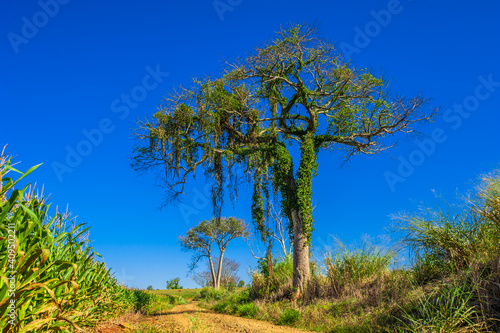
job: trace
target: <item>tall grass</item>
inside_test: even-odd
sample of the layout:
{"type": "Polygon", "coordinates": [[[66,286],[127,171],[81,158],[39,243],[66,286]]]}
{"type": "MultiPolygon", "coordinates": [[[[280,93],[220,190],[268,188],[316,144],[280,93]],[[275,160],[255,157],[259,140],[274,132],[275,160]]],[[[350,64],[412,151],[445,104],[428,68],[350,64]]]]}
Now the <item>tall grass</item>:
{"type": "Polygon", "coordinates": [[[325,257],[323,271],[313,275],[301,299],[292,298],[286,291],[290,288],[291,268],[283,261],[275,263],[275,272],[278,264],[284,269],[278,275],[284,278],[271,281],[262,268],[253,273],[252,292],[209,299],[202,304],[219,312],[268,320],[279,324],[323,331],[352,332],[500,332],[500,174],[496,172],[484,178],[476,195],[468,199],[460,209],[429,210],[423,215],[403,216],[405,237],[402,242],[414,253],[412,266],[397,268],[393,265],[396,253],[365,243],[361,248],[351,249],[340,243],[336,252],[325,257]]]}
{"type": "Polygon", "coordinates": [[[327,276],[337,284],[352,283],[356,283],[373,276],[379,276],[384,272],[388,271],[395,258],[395,253],[389,250],[385,250],[369,243],[365,242],[361,248],[352,250],[338,240],[339,250],[334,254],[328,254],[324,260],[327,270],[327,276]]]}
{"type": "Polygon", "coordinates": [[[435,210],[419,216],[405,216],[401,219],[408,223],[404,229],[407,233],[405,240],[415,254],[415,264],[413,268],[416,283],[420,285],[439,285],[444,283],[447,287],[436,296],[429,296],[419,303],[418,310],[405,314],[406,323],[412,323],[414,330],[418,323],[430,323],[437,322],[446,327],[437,331],[452,332],[458,331],[471,332],[488,327],[496,331],[500,331],[500,272],[499,268],[500,248],[500,176],[498,172],[484,177],[476,195],[463,204],[459,212],[452,210],[435,210]],[[452,306],[449,300],[459,297],[461,301],[452,306]],[[461,291],[452,295],[446,294],[450,290],[461,291]]]}
{"type": "Polygon", "coordinates": [[[78,330],[82,327],[95,325],[99,321],[122,312],[133,305],[134,297],[130,291],[120,286],[105,265],[97,259],[99,255],[94,251],[85,235],[88,229],[81,225],[77,225],[68,217],[58,213],[49,217],[49,205],[45,196],[36,194],[35,188],[17,188],[18,182],[34,170],[36,166],[24,173],[14,169],[10,158],[3,156],[0,159],[0,216],[1,220],[0,229],[0,326],[11,332],[42,332],[78,330]],[[7,176],[9,172],[19,175],[16,181],[7,176]]]}

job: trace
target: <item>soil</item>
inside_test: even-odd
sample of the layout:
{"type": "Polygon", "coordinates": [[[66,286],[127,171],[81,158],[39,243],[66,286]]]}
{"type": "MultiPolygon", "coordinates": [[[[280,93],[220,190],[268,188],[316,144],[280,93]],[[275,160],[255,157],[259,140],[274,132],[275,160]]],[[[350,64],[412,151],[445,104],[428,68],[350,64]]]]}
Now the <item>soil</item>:
{"type": "Polygon", "coordinates": [[[186,332],[207,333],[226,333],[238,332],[255,333],[261,333],[306,332],[299,329],[275,325],[269,322],[217,313],[209,310],[198,307],[197,302],[190,302],[184,305],[179,305],[162,314],[157,314],[149,317],[130,314],[126,316],[118,318],[97,328],[92,332],[106,333],[133,332],[128,328],[132,327],[138,332],[169,332],[182,333],[186,332]]]}

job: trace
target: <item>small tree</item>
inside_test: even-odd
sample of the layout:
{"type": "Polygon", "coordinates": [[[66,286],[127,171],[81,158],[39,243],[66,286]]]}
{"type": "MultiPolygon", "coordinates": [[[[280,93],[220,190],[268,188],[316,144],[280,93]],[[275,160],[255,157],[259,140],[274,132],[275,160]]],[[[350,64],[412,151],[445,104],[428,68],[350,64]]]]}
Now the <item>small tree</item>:
{"type": "Polygon", "coordinates": [[[218,289],[220,285],[222,269],[223,257],[229,241],[236,238],[243,237],[248,237],[249,233],[248,227],[243,220],[233,217],[227,218],[223,217],[219,219],[214,218],[210,220],[205,220],[189,230],[186,235],[179,237],[181,247],[186,251],[191,251],[195,252],[190,265],[190,272],[195,269],[200,260],[207,258],[209,263],[210,273],[211,274],[214,288],[218,289]],[[217,269],[215,269],[212,254],[212,244],[216,243],[220,253],[220,260],[216,263],[217,269]]]}
{"type": "Polygon", "coordinates": [[[240,287],[244,287],[245,286],[245,282],[242,280],[240,280],[237,286],[240,287]]]}
{"type": "Polygon", "coordinates": [[[166,284],[166,288],[169,289],[181,289],[184,287],[179,286],[180,278],[178,277],[175,278],[170,280],[167,280],[166,284]]]}
{"type": "MultiPolygon", "coordinates": [[[[223,258],[222,269],[220,276],[220,286],[226,288],[230,284],[236,285],[240,279],[237,273],[239,267],[239,263],[233,259],[227,258],[223,258]]],[[[198,273],[193,276],[193,280],[199,285],[203,287],[209,286],[213,286],[214,284],[211,273],[210,267],[208,264],[208,270],[198,273]]],[[[218,267],[219,261],[219,257],[215,257],[213,260],[215,267],[218,267]]]]}
{"type": "Polygon", "coordinates": [[[153,287],[151,285],[147,287],[147,290],[151,291],[152,289],[153,291],[153,287]]]}

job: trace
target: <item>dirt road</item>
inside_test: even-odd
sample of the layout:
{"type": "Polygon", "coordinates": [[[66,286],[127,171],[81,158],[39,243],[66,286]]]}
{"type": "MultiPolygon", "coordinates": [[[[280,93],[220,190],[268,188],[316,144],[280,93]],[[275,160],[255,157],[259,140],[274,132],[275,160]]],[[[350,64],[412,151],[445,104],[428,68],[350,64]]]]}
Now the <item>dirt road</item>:
{"type": "Polygon", "coordinates": [[[136,318],[134,322],[130,322],[120,327],[118,323],[112,324],[115,326],[103,328],[96,332],[107,333],[131,332],[124,327],[129,325],[134,327],[135,332],[171,332],[182,333],[186,332],[195,333],[215,333],[236,332],[261,333],[306,332],[301,330],[284,326],[278,326],[268,322],[216,313],[212,311],[198,307],[196,302],[191,302],[187,304],[175,306],[166,313],[147,317],[136,318]]]}

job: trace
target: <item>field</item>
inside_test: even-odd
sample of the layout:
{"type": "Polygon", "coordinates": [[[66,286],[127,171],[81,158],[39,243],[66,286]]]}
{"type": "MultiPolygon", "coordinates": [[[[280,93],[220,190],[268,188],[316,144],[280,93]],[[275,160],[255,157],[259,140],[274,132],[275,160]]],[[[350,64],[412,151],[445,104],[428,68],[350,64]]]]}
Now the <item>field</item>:
{"type": "Polygon", "coordinates": [[[173,289],[157,290],[151,291],[154,293],[159,295],[180,296],[184,298],[185,299],[191,299],[196,296],[200,292],[201,288],[197,288],[199,289],[173,289]]]}
{"type": "MultiPolygon", "coordinates": [[[[200,294],[202,288],[198,288],[194,289],[173,289],[157,290],[151,291],[154,293],[160,295],[179,296],[184,298],[185,299],[191,299],[200,294]]],[[[236,292],[239,292],[244,290],[247,288],[235,288],[236,292]]]]}

